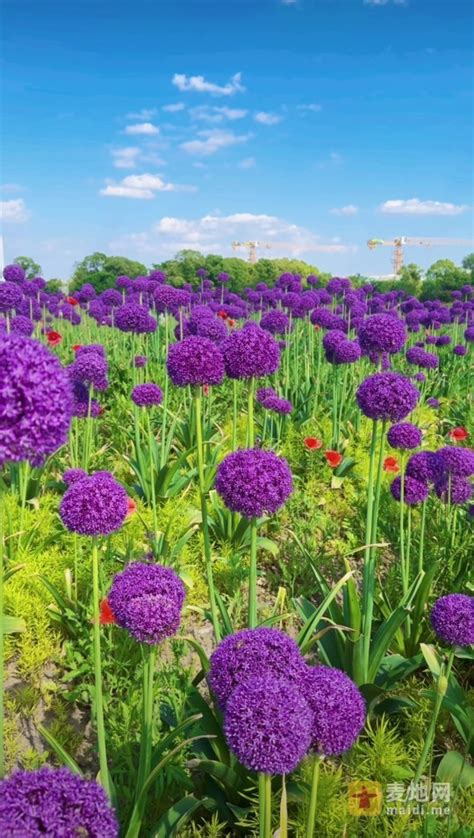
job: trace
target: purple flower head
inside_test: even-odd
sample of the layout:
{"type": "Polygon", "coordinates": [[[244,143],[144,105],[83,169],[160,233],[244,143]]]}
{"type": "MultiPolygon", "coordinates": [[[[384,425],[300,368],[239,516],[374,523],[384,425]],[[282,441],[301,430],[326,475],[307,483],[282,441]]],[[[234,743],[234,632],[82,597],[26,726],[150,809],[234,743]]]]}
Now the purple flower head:
{"type": "Polygon", "coordinates": [[[350,678],[342,671],[325,666],[310,667],[306,665],[301,684],[303,693],[313,714],[312,735],[311,747],[317,752],[328,756],[339,755],[350,749],[356,740],[365,724],[366,708],[364,700],[359,690],[350,678]]]}
{"type": "Polygon", "coordinates": [[[35,327],[33,321],[29,317],[19,314],[12,318],[10,324],[11,332],[15,334],[19,334],[27,337],[31,337],[34,331],[35,327]]]}
{"type": "Polygon", "coordinates": [[[440,407],[440,403],[439,400],[434,397],[429,397],[426,401],[427,405],[434,409],[438,409],[440,407]]]}
{"type": "Polygon", "coordinates": [[[354,341],[347,340],[345,336],[342,332],[334,330],[327,332],[323,340],[323,344],[325,351],[325,355],[328,361],[336,365],[354,363],[361,357],[361,349],[358,343],[354,341]]]}
{"type": "Polygon", "coordinates": [[[471,343],[474,342],[474,324],[467,327],[464,333],[464,337],[466,341],[471,343]]]}
{"type": "Polygon", "coordinates": [[[99,298],[104,304],[108,306],[117,307],[122,305],[123,301],[122,295],[117,289],[109,288],[104,291],[100,294],[99,298]]]}
{"type": "Polygon", "coordinates": [[[91,399],[89,405],[89,392],[87,387],[80,380],[72,380],[73,408],[73,416],[79,418],[85,418],[89,416],[91,418],[97,418],[101,412],[101,408],[99,403],[95,399],[91,399]]]}
{"type": "Polygon", "coordinates": [[[74,482],[70,485],[63,497],[60,506],[60,516],[66,528],[81,535],[96,536],[106,536],[120,529],[126,517],[128,509],[127,494],[125,490],[108,471],[101,471],[74,482]]]}
{"type": "Polygon", "coordinates": [[[338,330],[347,333],[348,329],[348,326],[345,320],[341,317],[324,308],[315,308],[310,317],[311,323],[325,329],[338,330]]]}
{"type": "Polygon", "coordinates": [[[420,429],[411,423],[399,423],[395,425],[392,425],[388,432],[387,437],[389,443],[392,448],[401,449],[414,449],[420,446],[422,441],[422,433],[420,429]]]}
{"type": "Polygon", "coordinates": [[[240,449],[226,456],[217,469],[215,488],[229,509],[242,515],[247,518],[260,517],[266,514],[274,514],[287,500],[293,489],[292,475],[287,461],[273,452],[260,449],[240,449]]]}
{"type": "Polygon", "coordinates": [[[249,322],[242,329],[235,331],[228,335],[222,345],[222,351],[227,375],[233,379],[242,379],[257,378],[272,374],[277,370],[280,364],[280,350],[277,343],[269,332],[261,328],[256,324],[249,322]]]}
{"type": "Polygon", "coordinates": [[[390,372],[383,372],[369,376],[362,382],[357,391],[356,398],[359,408],[370,419],[397,422],[405,418],[415,407],[419,398],[419,392],[413,385],[408,378],[398,373],[390,372]]]}
{"type": "Polygon", "coordinates": [[[23,297],[21,289],[16,283],[5,281],[0,283],[0,312],[8,312],[16,308],[22,301],[23,297]]]}
{"type": "Polygon", "coordinates": [[[174,385],[181,387],[189,385],[195,386],[208,385],[217,385],[222,383],[224,376],[224,362],[222,354],[216,344],[204,337],[190,336],[179,342],[171,345],[168,352],[167,365],[168,373],[174,385]]]}
{"type": "Polygon", "coordinates": [[[72,388],[67,374],[56,357],[45,347],[35,340],[19,335],[0,334],[0,465],[9,462],[27,461],[34,466],[42,465],[48,455],[52,454],[66,442],[72,416],[73,404],[72,388]]]}
{"type": "Polygon", "coordinates": [[[185,597],[185,589],[181,580],[172,568],[141,562],[133,562],[126,567],[124,571],[115,576],[108,597],[108,602],[119,625],[124,628],[139,642],[156,645],[177,632],[180,624],[181,612],[185,597]]]}
{"type": "Polygon", "coordinates": [[[407,362],[416,366],[427,369],[436,369],[439,365],[439,359],[437,355],[426,351],[419,347],[414,346],[407,350],[406,355],[407,362]]]}
{"type": "Polygon", "coordinates": [[[274,335],[286,334],[290,327],[290,321],[288,316],[282,311],[274,310],[264,314],[260,322],[260,327],[274,335]]]}
{"type": "Polygon", "coordinates": [[[76,294],[76,298],[81,302],[87,302],[93,299],[98,295],[93,285],[89,283],[84,283],[76,294]]]}
{"type": "Polygon", "coordinates": [[[467,353],[467,346],[466,346],[462,344],[459,344],[453,347],[453,354],[457,356],[462,357],[466,355],[467,353]]]}
{"type": "Polygon", "coordinates": [[[115,316],[115,324],[119,330],[138,334],[155,332],[157,327],[157,321],[149,313],[148,308],[144,305],[132,302],[128,302],[116,309],[115,316]]]}
{"type": "Polygon", "coordinates": [[[474,597],[468,595],[455,593],[443,596],[436,601],[431,612],[431,623],[435,632],[441,640],[450,645],[469,646],[474,644],[474,597]]]}
{"type": "Polygon", "coordinates": [[[229,282],[231,278],[229,274],[225,272],[220,272],[217,277],[217,281],[221,283],[227,283],[229,282]]]}
{"type": "Polygon", "coordinates": [[[63,480],[68,486],[80,479],[87,477],[87,472],[80,468],[72,468],[66,470],[63,474],[63,480]]]}
{"type": "Polygon", "coordinates": [[[98,352],[89,348],[83,348],[90,351],[78,350],[74,362],[69,368],[69,373],[72,381],[78,381],[99,391],[103,391],[107,389],[109,384],[108,379],[108,364],[106,358],[98,352]]]}
{"type": "Polygon", "coordinates": [[[156,309],[160,314],[168,311],[172,311],[178,308],[180,303],[180,295],[179,290],[171,286],[164,284],[158,284],[153,293],[153,297],[156,309]]]}
{"type": "Polygon", "coordinates": [[[463,504],[470,500],[473,492],[471,483],[465,478],[454,476],[453,477],[445,478],[435,484],[435,490],[437,495],[444,503],[463,504]]]}
{"type": "Polygon", "coordinates": [[[474,451],[470,449],[458,446],[447,446],[438,450],[437,454],[446,479],[451,476],[468,478],[474,474],[474,451]]]}
{"type": "Polygon", "coordinates": [[[426,381],[426,376],[424,373],[418,372],[413,376],[413,380],[416,381],[422,382],[426,381]]]}
{"type": "Polygon", "coordinates": [[[220,344],[228,336],[228,331],[222,320],[214,317],[211,312],[211,316],[197,317],[192,316],[188,322],[188,327],[191,334],[208,339],[215,343],[220,344]]]}
{"type": "Polygon", "coordinates": [[[229,698],[236,687],[242,685],[255,676],[266,673],[278,678],[285,678],[292,682],[299,679],[305,667],[305,662],[295,641],[279,629],[273,628],[261,627],[252,629],[244,629],[224,638],[212,654],[210,660],[210,669],[207,677],[210,688],[216,697],[220,707],[224,709],[229,698]]]}
{"type": "Polygon", "coordinates": [[[24,269],[20,265],[14,264],[10,264],[5,266],[3,270],[3,277],[7,282],[12,283],[22,284],[25,280],[26,276],[24,269]]]}
{"type": "Polygon", "coordinates": [[[160,405],[163,399],[163,393],[160,387],[154,383],[150,382],[149,383],[139,384],[133,388],[131,396],[133,402],[140,407],[150,407],[156,405],[160,405]]]}
{"type": "Polygon", "coordinates": [[[452,340],[452,338],[448,335],[442,335],[434,339],[437,346],[443,346],[451,344],[452,340]]]}
{"type": "Polygon", "coordinates": [[[358,331],[358,338],[362,351],[366,353],[379,353],[386,352],[390,354],[394,354],[400,351],[406,342],[407,335],[404,322],[389,314],[382,313],[373,315],[366,319],[358,331]]]}
{"type": "Polygon", "coordinates": [[[146,356],[138,355],[134,357],[134,366],[137,368],[141,368],[146,366],[148,360],[146,356]]]}
{"type": "Polygon", "coordinates": [[[441,460],[436,453],[429,451],[423,451],[412,455],[409,460],[407,465],[406,472],[407,477],[411,477],[422,483],[428,484],[432,484],[441,479],[443,471],[441,460]]]}
{"type": "Polygon", "coordinates": [[[312,713],[305,699],[297,687],[286,680],[277,678],[272,674],[266,673],[254,677],[234,690],[226,706],[224,733],[229,746],[243,765],[249,770],[269,774],[289,774],[295,769],[308,750],[311,740],[312,713]]]}
{"type": "MultiPolygon", "coordinates": [[[[427,484],[409,476],[403,476],[403,501],[408,505],[416,505],[426,500],[429,494],[429,490],[427,484]]],[[[402,481],[402,476],[397,476],[393,481],[390,488],[391,494],[397,501],[401,501],[402,481]]]]}
{"type": "Polygon", "coordinates": [[[277,393],[270,387],[268,388],[261,388],[257,390],[256,397],[257,402],[261,404],[266,409],[281,414],[290,414],[293,409],[291,402],[283,398],[279,397],[277,393]]]}
{"type": "Polygon", "coordinates": [[[166,275],[164,272],[157,270],[153,270],[155,271],[151,271],[148,278],[151,281],[159,283],[163,283],[166,282],[166,275]]]}
{"type": "Polygon", "coordinates": [[[37,838],[37,836],[51,836],[51,838],[75,838],[81,836],[92,838],[119,838],[119,828],[117,819],[103,788],[93,780],[88,780],[71,772],[66,768],[53,769],[44,766],[34,771],[16,771],[8,778],[0,781],[0,834],[6,838],[37,838]]]}

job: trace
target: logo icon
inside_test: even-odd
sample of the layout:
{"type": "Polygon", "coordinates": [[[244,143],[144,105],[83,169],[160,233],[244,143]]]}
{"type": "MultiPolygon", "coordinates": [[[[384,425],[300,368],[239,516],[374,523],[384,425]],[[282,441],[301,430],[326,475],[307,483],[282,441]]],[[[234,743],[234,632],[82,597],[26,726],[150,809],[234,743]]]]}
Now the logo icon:
{"type": "Polygon", "coordinates": [[[381,783],[369,780],[359,780],[349,783],[348,796],[348,808],[349,814],[359,817],[362,816],[376,816],[380,814],[382,809],[383,795],[381,783]]]}

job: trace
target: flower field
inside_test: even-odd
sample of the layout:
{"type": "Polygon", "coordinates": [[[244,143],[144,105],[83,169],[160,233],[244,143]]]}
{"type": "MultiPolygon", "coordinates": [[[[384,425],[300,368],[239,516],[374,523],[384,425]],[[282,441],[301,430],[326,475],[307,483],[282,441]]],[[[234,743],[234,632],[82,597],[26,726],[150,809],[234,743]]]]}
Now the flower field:
{"type": "Polygon", "coordinates": [[[43,835],[100,838],[258,836],[328,836],[470,836],[474,827],[472,662],[474,658],[472,396],[473,389],[474,287],[465,284],[447,303],[342,280],[281,274],[273,286],[261,283],[237,296],[228,274],[199,271],[196,283],[175,288],[159,270],[135,279],[123,276],[101,294],[86,283],[71,296],[46,291],[42,278],[27,279],[20,265],[8,265],[0,289],[0,671],[0,836],[15,838],[43,835]]]}

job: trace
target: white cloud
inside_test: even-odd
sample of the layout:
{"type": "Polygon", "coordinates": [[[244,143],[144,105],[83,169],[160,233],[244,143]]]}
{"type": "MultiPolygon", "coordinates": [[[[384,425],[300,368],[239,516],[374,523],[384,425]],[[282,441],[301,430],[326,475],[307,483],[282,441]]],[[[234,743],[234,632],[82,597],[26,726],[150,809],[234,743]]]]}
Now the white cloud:
{"type": "Polygon", "coordinates": [[[199,131],[197,136],[202,139],[198,139],[181,143],[181,147],[185,152],[202,156],[206,156],[211,155],[223,148],[247,142],[251,138],[251,134],[239,135],[235,134],[231,131],[215,130],[199,131]]]}
{"type": "Polygon", "coordinates": [[[256,161],[254,157],[248,157],[243,159],[238,163],[238,167],[243,170],[248,170],[254,168],[256,165],[256,161]]]}
{"type": "Polygon", "coordinates": [[[126,118],[131,120],[148,121],[152,119],[157,113],[157,109],[155,108],[148,109],[144,108],[137,112],[127,114],[126,118]]]}
{"type": "Polygon", "coordinates": [[[184,103],[179,102],[177,103],[173,103],[166,105],[162,106],[162,110],[169,113],[174,113],[179,112],[185,109],[185,107],[184,103]]]}
{"type": "Polygon", "coordinates": [[[319,104],[314,103],[311,103],[307,104],[302,104],[297,106],[297,110],[304,112],[312,112],[317,113],[321,112],[322,108],[323,107],[319,104]]]}
{"type": "Polygon", "coordinates": [[[295,5],[297,4],[298,0],[281,0],[281,4],[286,6],[295,5]]]}
{"type": "Polygon", "coordinates": [[[384,6],[393,3],[393,5],[404,6],[408,5],[408,0],[364,0],[364,5],[375,6],[375,7],[380,6],[384,6]]]}
{"type": "Polygon", "coordinates": [[[159,133],[159,128],[148,121],[127,126],[124,133],[128,135],[155,135],[159,133]]]}
{"type": "Polygon", "coordinates": [[[134,168],[137,163],[137,159],[140,154],[140,148],[131,146],[132,147],[124,147],[112,150],[113,164],[116,168],[134,168]]]}
{"type": "Polygon", "coordinates": [[[107,182],[106,186],[99,191],[101,195],[112,197],[123,197],[135,199],[148,200],[154,198],[156,192],[162,192],[195,191],[195,186],[190,186],[165,182],[160,176],[147,173],[137,175],[130,175],[125,177],[118,184],[111,181],[107,182]]]}
{"type": "Polygon", "coordinates": [[[13,223],[21,223],[26,221],[30,218],[30,213],[23,199],[11,199],[13,200],[0,201],[0,220],[13,223]]]}
{"type": "MultiPolygon", "coordinates": [[[[261,255],[275,258],[279,256],[302,256],[309,253],[339,253],[354,252],[354,246],[345,244],[340,241],[323,241],[310,230],[288,222],[273,215],[244,212],[223,215],[213,212],[200,218],[164,217],[160,218],[149,231],[133,233],[109,244],[111,250],[119,248],[121,252],[137,254],[147,252],[153,253],[160,252],[169,257],[181,249],[192,247],[204,253],[219,253],[233,255],[232,242],[237,239],[241,241],[256,240],[266,244],[272,244],[271,248],[262,248],[261,255]]],[[[245,251],[239,251],[238,255],[245,259],[245,251]]]]}
{"type": "Polygon", "coordinates": [[[269,126],[274,125],[278,123],[283,119],[280,115],[262,111],[255,114],[254,120],[261,124],[269,126]]]}
{"type": "Polygon", "coordinates": [[[172,82],[181,92],[191,92],[208,93],[214,96],[231,96],[238,92],[242,92],[246,89],[241,85],[241,73],[234,74],[229,82],[222,86],[208,81],[201,75],[188,77],[184,74],[176,74],[172,77],[172,82]]]}
{"type": "Polygon", "coordinates": [[[246,109],[240,109],[224,107],[214,107],[203,105],[190,109],[190,115],[192,119],[206,121],[212,123],[220,123],[226,120],[233,121],[244,118],[248,112],[246,109]]]}
{"type": "Polygon", "coordinates": [[[470,208],[466,205],[457,205],[452,203],[429,200],[423,201],[417,198],[413,198],[406,200],[389,200],[380,205],[379,211],[386,214],[424,215],[441,216],[454,216],[459,215],[465,212],[470,208]]]}
{"type": "Polygon", "coordinates": [[[350,204],[339,208],[334,208],[330,210],[331,214],[339,216],[354,216],[359,212],[359,208],[355,205],[350,204]]]}

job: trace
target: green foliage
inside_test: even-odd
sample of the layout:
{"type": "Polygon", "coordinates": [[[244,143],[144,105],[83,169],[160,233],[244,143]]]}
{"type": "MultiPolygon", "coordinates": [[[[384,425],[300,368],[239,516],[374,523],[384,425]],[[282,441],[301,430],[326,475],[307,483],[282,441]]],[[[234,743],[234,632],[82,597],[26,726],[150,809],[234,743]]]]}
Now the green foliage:
{"type": "Polygon", "coordinates": [[[24,270],[26,274],[26,279],[31,279],[41,275],[42,269],[40,265],[30,257],[22,256],[18,256],[12,261],[16,264],[20,265],[24,270]]]}
{"type": "Polygon", "coordinates": [[[69,284],[69,289],[72,293],[86,283],[91,283],[98,293],[114,286],[116,278],[120,275],[125,275],[133,278],[147,273],[147,268],[142,263],[120,256],[108,256],[97,251],[76,264],[73,275],[69,284]]]}

